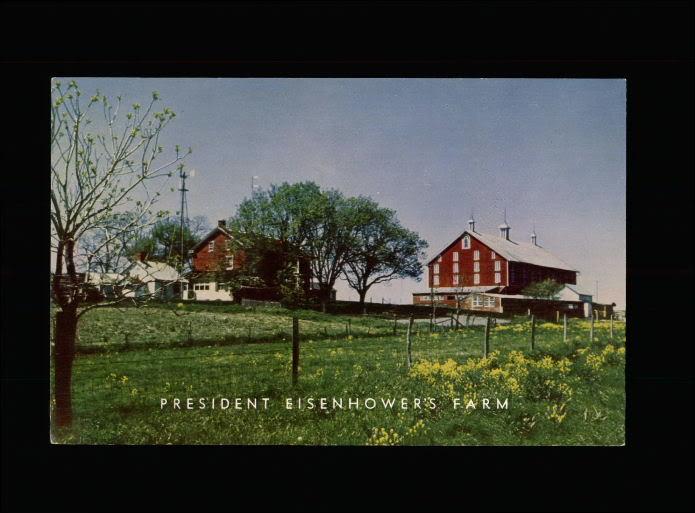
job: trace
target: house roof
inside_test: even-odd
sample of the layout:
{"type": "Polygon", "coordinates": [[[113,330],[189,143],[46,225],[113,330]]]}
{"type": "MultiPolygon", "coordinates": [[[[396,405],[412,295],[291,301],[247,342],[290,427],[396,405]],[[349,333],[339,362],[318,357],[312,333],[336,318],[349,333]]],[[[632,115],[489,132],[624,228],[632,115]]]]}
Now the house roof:
{"type": "Polygon", "coordinates": [[[592,293],[588,292],[576,285],[572,284],[565,284],[565,288],[566,288],[575,293],[578,295],[592,296],[592,293]]]}
{"type": "Polygon", "coordinates": [[[178,281],[180,278],[178,271],[169,265],[163,262],[149,261],[136,261],[133,264],[128,273],[131,278],[135,278],[141,281],[145,282],[157,280],[166,281],[178,281]]]}
{"type": "Polygon", "coordinates": [[[211,238],[215,237],[219,232],[225,235],[231,239],[232,235],[227,229],[219,225],[216,226],[191,249],[192,252],[196,252],[201,247],[211,238]]]}
{"type": "Polygon", "coordinates": [[[466,230],[442,251],[437,254],[428,264],[432,263],[445,251],[459,241],[466,233],[480,241],[508,261],[517,262],[521,262],[535,265],[577,272],[579,272],[568,264],[546,250],[542,247],[534,244],[517,242],[501,237],[470,230],[466,230]]]}

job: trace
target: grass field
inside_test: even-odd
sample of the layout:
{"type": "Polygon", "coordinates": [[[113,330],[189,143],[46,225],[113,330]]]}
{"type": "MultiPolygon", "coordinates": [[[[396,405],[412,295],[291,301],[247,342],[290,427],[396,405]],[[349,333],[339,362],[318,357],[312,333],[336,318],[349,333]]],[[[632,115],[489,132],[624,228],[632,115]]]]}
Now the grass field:
{"type": "Polygon", "coordinates": [[[299,384],[291,385],[291,313],[282,309],[247,309],[236,306],[173,305],[133,309],[98,309],[85,315],[81,328],[79,345],[81,353],[75,361],[73,384],[75,422],[71,429],[55,433],[55,440],[62,443],[151,444],[456,445],[616,445],[624,443],[624,398],[625,324],[616,322],[612,339],[607,321],[596,322],[594,344],[589,343],[589,322],[582,320],[571,320],[569,344],[563,342],[562,325],[538,323],[534,353],[529,350],[530,323],[525,318],[491,329],[491,356],[482,359],[483,327],[428,332],[428,323],[422,322],[413,343],[413,367],[408,370],[404,326],[400,324],[394,337],[392,320],[367,317],[347,317],[300,311],[301,350],[299,384]],[[228,409],[219,409],[221,397],[231,401],[228,409]],[[247,408],[247,398],[256,398],[257,409],[247,408]],[[495,407],[497,399],[508,401],[508,409],[495,407]],[[343,410],[332,403],[332,398],[343,398],[343,410]],[[359,400],[359,408],[349,408],[348,399],[359,400]],[[194,409],[186,410],[186,399],[192,397],[194,409]],[[315,398],[314,409],[307,408],[307,398],[315,398]],[[180,399],[182,409],[173,409],[174,398],[180,399]],[[482,409],[485,398],[490,399],[491,409],[482,409]],[[292,398],[293,409],[286,409],[286,398],[292,398]],[[321,408],[319,398],[327,398],[327,408],[321,408]],[[206,409],[200,409],[199,397],[206,400],[206,409]],[[303,408],[298,408],[298,398],[303,398],[303,408]],[[168,402],[161,410],[161,398],[168,402]],[[266,410],[262,398],[269,398],[266,410]]]}

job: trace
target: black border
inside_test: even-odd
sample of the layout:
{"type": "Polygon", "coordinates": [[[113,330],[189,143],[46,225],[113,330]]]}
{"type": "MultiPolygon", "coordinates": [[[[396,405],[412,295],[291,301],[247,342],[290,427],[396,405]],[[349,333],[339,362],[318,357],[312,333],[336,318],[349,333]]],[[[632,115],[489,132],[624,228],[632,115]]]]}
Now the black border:
{"type": "Polygon", "coordinates": [[[685,2],[605,2],[599,3],[487,2],[442,3],[406,2],[282,3],[152,2],[141,3],[4,3],[2,9],[3,106],[2,194],[2,506],[8,511],[168,511],[239,510],[344,511],[355,510],[668,511],[692,509],[692,300],[693,112],[693,6],[685,2]],[[44,250],[48,235],[48,179],[38,170],[47,168],[48,83],[51,76],[349,76],[626,77],[628,81],[628,413],[628,439],[625,448],[413,448],[405,449],[241,447],[97,447],[53,446],[48,443],[46,326],[48,322],[45,294],[48,260],[44,250]]]}

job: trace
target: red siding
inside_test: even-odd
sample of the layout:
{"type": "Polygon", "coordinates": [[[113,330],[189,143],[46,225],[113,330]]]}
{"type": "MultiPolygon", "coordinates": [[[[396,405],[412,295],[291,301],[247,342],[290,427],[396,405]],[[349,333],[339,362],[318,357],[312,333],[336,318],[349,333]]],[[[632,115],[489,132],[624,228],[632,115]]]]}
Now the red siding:
{"type": "Polygon", "coordinates": [[[438,287],[502,286],[508,285],[507,260],[496,254],[494,260],[491,254],[492,250],[475,238],[470,237],[471,243],[469,249],[462,249],[461,238],[441,255],[441,262],[435,261],[428,266],[428,281],[429,287],[434,287],[433,278],[433,266],[439,262],[439,282],[438,287]],[[454,252],[459,252],[459,282],[456,286],[453,282],[453,256],[454,252]],[[480,254],[479,263],[480,269],[480,283],[474,284],[474,253],[477,249],[480,254]],[[501,272],[501,283],[495,283],[494,277],[495,272],[501,272]],[[495,261],[500,261],[501,271],[495,271],[494,269],[495,261]]]}
{"type": "MultiPolygon", "coordinates": [[[[230,253],[227,247],[227,241],[232,240],[229,236],[219,231],[215,236],[206,239],[199,249],[193,254],[193,269],[197,272],[227,270],[227,265],[226,258],[230,253]],[[214,241],[214,248],[212,252],[209,251],[209,242],[214,241]]],[[[234,252],[234,270],[244,266],[245,255],[241,250],[234,252]]]]}

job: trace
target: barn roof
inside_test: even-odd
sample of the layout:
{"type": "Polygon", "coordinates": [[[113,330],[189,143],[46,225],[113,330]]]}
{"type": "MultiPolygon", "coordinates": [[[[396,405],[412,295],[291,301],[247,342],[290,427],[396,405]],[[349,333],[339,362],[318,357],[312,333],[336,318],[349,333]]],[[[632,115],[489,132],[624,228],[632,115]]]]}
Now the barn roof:
{"type": "Polygon", "coordinates": [[[509,261],[526,263],[534,265],[578,272],[577,270],[542,247],[534,244],[517,242],[500,237],[469,230],[465,230],[457,239],[436,255],[428,264],[432,263],[445,251],[467,234],[483,243],[498,254],[509,261]]]}

